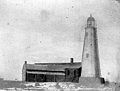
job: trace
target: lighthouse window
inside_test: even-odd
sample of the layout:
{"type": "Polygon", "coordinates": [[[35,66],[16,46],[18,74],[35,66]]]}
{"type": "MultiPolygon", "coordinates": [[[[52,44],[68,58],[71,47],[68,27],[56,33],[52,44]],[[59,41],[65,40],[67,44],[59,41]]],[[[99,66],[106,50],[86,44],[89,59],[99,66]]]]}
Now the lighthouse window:
{"type": "Polygon", "coordinates": [[[86,55],[86,58],[90,57],[89,56],[88,52],[86,55]]]}
{"type": "Polygon", "coordinates": [[[88,36],[88,32],[86,32],[85,36],[87,37],[88,36]]]}

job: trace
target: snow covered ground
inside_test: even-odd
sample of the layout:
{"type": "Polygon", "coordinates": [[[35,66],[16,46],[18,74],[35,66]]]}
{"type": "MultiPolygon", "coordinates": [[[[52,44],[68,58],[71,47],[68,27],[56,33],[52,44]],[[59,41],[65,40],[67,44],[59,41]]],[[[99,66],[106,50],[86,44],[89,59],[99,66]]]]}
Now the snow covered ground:
{"type": "Polygon", "coordinates": [[[21,88],[18,87],[6,88],[1,89],[1,91],[34,91],[32,90],[37,91],[115,91],[115,88],[108,87],[102,86],[95,88],[90,87],[92,88],[89,87],[81,86],[80,87],[78,83],[61,82],[59,83],[53,82],[46,82],[44,83],[24,83],[25,87],[21,88]]]}

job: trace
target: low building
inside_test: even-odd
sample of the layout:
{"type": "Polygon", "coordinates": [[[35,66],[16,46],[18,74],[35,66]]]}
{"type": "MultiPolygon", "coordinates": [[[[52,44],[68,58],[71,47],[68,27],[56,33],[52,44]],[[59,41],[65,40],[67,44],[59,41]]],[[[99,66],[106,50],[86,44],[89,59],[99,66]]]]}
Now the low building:
{"type": "Polygon", "coordinates": [[[73,58],[71,58],[71,62],[69,63],[43,63],[27,64],[26,60],[23,66],[22,73],[22,81],[29,82],[78,82],[79,80],[80,75],[81,77],[81,62],[73,62],[73,58]]]}

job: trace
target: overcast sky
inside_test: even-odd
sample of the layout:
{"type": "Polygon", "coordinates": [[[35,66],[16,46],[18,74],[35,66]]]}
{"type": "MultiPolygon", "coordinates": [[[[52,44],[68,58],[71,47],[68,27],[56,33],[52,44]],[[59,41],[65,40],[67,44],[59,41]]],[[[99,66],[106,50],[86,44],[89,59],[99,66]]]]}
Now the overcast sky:
{"type": "Polygon", "coordinates": [[[42,62],[70,62],[69,58],[73,57],[75,62],[81,62],[81,59],[83,43],[84,34],[85,30],[84,29],[86,25],[86,21],[90,14],[92,14],[96,20],[97,24],[98,37],[99,47],[100,63],[101,67],[102,75],[105,79],[112,81],[120,81],[120,70],[119,66],[120,62],[120,5],[118,1],[112,0],[0,0],[0,76],[6,79],[12,80],[16,79],[21,80],[22,76],[22,67],[25,60],[29,63],[42,62]]]}

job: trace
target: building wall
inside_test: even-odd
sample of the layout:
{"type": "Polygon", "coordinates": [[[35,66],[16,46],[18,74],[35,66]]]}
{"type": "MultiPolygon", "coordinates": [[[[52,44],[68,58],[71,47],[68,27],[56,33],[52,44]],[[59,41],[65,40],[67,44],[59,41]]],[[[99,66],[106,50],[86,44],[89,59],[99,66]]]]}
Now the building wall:
{"type": "Polygon", "coordinates": [[[38,74],[27,74],[26,77],[26,82],[64,82],[65,80],[65,76],[63,75],[52,75],[38,74]]]}
{"type": "Polygon", "coordinates": [[[81,75],[81,68],[77,69],[66,68],[65,71],[65,82],[79,82],[79,78],[81,75]]]}
{"type": "Polygon", "coordinates": [[[23,81],[30,82],[78,82],[79,80],[80,75],[81,77],[81,68],[77,69],[73,68],[74,69],[70,68],[66,68],[65,71],[65,75],[59,75],[55,74],[57,75],[47,74],[35,74],[31,73],[33,74],[29,73],[24,73],[27,75],[23,75],[27,77],[22,77],[26,79],[23,81]]]}
{"type": "Polygon", "coordinates": [[[46,75],[46,82],[64,82],[65,80],[65,76],[63,75],[46,75]]]}
{"type": "Polygon", "coordinates": [[[22,74],[22,80],[23,82],[26,81],[26,64],[23,65],[22,74]]]}

